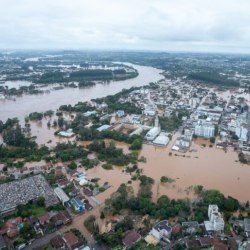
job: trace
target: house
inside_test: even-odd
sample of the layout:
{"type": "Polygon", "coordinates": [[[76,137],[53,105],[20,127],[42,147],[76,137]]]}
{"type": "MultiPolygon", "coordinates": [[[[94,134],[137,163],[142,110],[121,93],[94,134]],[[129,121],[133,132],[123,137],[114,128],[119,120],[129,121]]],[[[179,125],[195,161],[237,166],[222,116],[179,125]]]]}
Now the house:
{"type": "Polygon", "coordinates": [[[150,233],[152,235],[159,240],[163,240],[164,242],[164,240],[168,241],[168,238],[170,238],[172,230],[171,225],[170,227],[167,220],[162,220],[164,221],[161,221],[155,225],[152,229],[150,233]]]}
{"type": "Polygon", "coordinates": [[[136,243],[141,240],[141,235],[135,231],[130,231],[132,232],[127,233],[123,239],[123,241],[122,239],[123,243],[126,247],[130,247],[136,243]]]}
{"type": "Polygon", "coordinates": [[[70,231],[66,233],[65,234],[63,238],[65,242],[69,249],[75,249],[78,244],[79,244],[79,240],[77,236],[71,231],[70,231]]]}
{"type": "Polygon", "coordinates": [[[250,235],[250,219],[249,218],[245,218],[244,221],[244,230],[248,238],[250,235]]]}
{"type": "Polygon", "coordinates": [[[38,220],[41,225],[48,224],[50,220],[50,217],[48,212],[47,212],[43,214],[39,216],[38,215],[38,220]]]}
{"type": "Polygon", "coordinates": [[[212,239],[209,237],[200,237],[199,240],[200,244],[202,248],[209,247],[212,245],[212,239]]]}
{"type": "Polygon", "coordinates": [[[83,202],[78,198],[80,197],[76,197],[71,199],[71,204],[73,207],[75,211],[80,213],[85,211],[85,206],[83,202]]]}
{"type": "Polygon", "coordinates": [[[172,227],[172,235],[179,235],[180,234],[182,229],[181,224],[178,223],[176,224],[172,227]]]}
{"type": "Polygon", "coordinates": [[[90,188],[86,187],[83,187],[83,192],[85,195],[91,197],[89,196],[93,196],[93,192],[90,188]]]}
{"type": "Polygon", "coordinates": [[[197,221],[190,221],[188,222],[183,222],[182,225],[182,229],[184,233],[189,234],[194,234],[198,231],[199,227],[199,225],[197,221]]]}
{"type": "Polygon", "coordinates": [[[187,249],[201,249],[201,246],[199,240],[195,239],[190,239],[186,241],[186,245],[187,249]]]}
{"type": "Polygon", "coordinates": [[[73,133],[72,129],[68,129],[67,131],[61,131],[57,134],[63,137],[65,137],[69,138],[74,136],[74,131],[73,133]]]}
{"type": "Polygon", "coordinates": [[[67,186],[71,183],[68,179],[64,178],[66,179],[61,179],[57,181],[57,183],[60,188],[63,188],[67,186]]]}
{"type": "Polygon", "coordinates": [[[62,211],[64,212],[60,212],[56,214],[51,217],[51,221],[53,222],[56,227],[63,225],[64,225],[68,224],[72,222],[72,219],[70,215],[67,211],[62,211]]]}
{"type": "Polygon", "coordinates": [[[52,245],[53,249],[60,250],[66,249],[65,243],[63,239],[60,235],[57,235],[50,240],[50,244],[52,245]]]}
{"type": "Polygon", "coordinates": [[[116,113],[116,115],[120,118],[124,116],[125,114],[124,110],[118,110],[116,113]]]}
{"type": "Polygon", "coordinates": [[[97,131],[101,132],[107,130],[111,128],[111,126],[106,124],[107,125],[103,125],[98,128],[97,127],[97,131]]]}
{"type": "Polygon", "coordinates": [[[82,114],[84,115],[82,116],[89,117],[92,115],[96,115],[98,113],[95,111],[88,111],[82,114]]]}
{"type": "Polygon", "coordinates": [[[6,235],[10,238],[12,238],[16,237],[19,233],[19,232],[23,225],[22,224],[23,221],[21,217],[16,217],[18,218],[12,219],[10,220],[5,223],[0,232],[1,235],[6,235]]]}

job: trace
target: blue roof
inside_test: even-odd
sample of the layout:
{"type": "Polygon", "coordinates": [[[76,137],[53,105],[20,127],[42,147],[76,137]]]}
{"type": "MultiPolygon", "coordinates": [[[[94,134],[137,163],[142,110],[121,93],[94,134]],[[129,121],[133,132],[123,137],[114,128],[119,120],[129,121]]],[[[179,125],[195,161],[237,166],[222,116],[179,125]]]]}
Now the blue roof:
{"type": "Polygon", "coordinates": [[[76,208],[85,207],[84,203],[77,197],[73,198],[71,200],[72,206],[73,204],[76,208]]]}

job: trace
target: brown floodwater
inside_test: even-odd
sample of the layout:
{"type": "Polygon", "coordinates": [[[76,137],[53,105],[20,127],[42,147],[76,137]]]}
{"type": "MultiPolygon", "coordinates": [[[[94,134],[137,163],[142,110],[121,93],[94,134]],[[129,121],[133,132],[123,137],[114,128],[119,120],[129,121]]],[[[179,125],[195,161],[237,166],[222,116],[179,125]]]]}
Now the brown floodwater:
{"type": "MultiPolygon", "coordinates": [[[[170,145],[166,148],[157,147],[150,145],[144,145],[140,155],[146,156],[147,163],[139,163],[139,168],[143,168],[143,174],[152,177],[155,181],[153,188],[153,198],[155,201],[162,195],[166,195],[172,198],[183,198],[187,197],[191,199],[195,198],[192,187],[196,185],[203,185],[205,189],[215,189],[219,190],[227,196],[232,196],[244,202],[250,199],[250,195],[248,191],[250,172],[250,167],[241,164],[237,162],[238,158],[237,153],[230,149],[226,154],[223,150],[208,147],[202,148],[197,144],[193,143],[192,148],[197,150],[197,152],[187,152],[186,154],[175,152],[170,157],[168,152],[171,152],[171,147],[174,141],[171,141],[170,145]],[[167,176],[175,180],[173,183],[162,184],[160,181],[161,176],[167,176]]],[[[87,171],[88,177],[92,178],[97,177],[101,178],[100,183],[109,182],[112,187],[96,197],[103,203],[107,197],[108,199],[111,194],[117,190],[121,183],[127,183],[131,178],[130,174],[125,173],[121,168],[115,168],[112,170],[105,170],[99,166],[87,171]]],[[[131,183],[136,194],[138,191],[139,183],[136,181],[131,183]]],[[[120,148],[126,148],[127,144],[120,144],[120,148]]]]}
{"type": "MultiPolygon", "coordinates": [[[[54,120],[57,120],[57,117],[55,115],[50,118],[48,117],[44,118],[40,121],[31,121],[30,124],[31,134],[32,136],[36,136],[36,142],[40,145],[44,144],[45,145],[49,147],[57,146],[55,145],[58,143],[65,143],[76,140],[75,139],[75,136],[68,138],[57,136],[54,133],[58,130],[60,130],[59,127],[48,127],[47,124],[49,120],[52,125],[54,120]]],[[[67,120],[70,117],[64,114],[64,118],[67,120]]]]}
{"type": "Polygon", "coordinates": [[[94,86],[86,88],[81,89],[75,88],[66,88],[59,90],[51,91],[50,93],[46,93],[37,95],[24,95],[20,97],[16,97],[16,101],[10,100],[0,100],[0,120],[6,121],[9,118],[16,117],[20,119],[18,120],[23,120],[25,116],[34,111],[39,112],[43,112],[50,109],[55,110],[61,105],[66,104],[75,104],[80,101],[88,101],[95,98],[105,97],[105,96],[114,94],[119,92],[123,89],[127,89],[132,87],[136,87],[145,85],[151,82],[155,82],[164,78],[160,73],[163,72],[155,68],[124,63],[125,64],[134,67],[138,71],[139,75],[135,78],[122,81],[112,81],[107,84],[98,84],[94,86]]]}

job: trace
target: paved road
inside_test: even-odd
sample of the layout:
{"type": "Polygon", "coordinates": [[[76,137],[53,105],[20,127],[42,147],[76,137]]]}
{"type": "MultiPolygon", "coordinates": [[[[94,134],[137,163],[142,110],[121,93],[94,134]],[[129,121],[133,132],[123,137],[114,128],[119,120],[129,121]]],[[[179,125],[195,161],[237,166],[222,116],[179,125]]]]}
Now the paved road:
{"type": "Polygon", "coordinates": [[[30,250],[37,247],[44,245],[50,242],[50,240],[58,234],[60,233],[56,232],[53,232],[55,233],[45,235],[45,236],[34,241],[32,244],[25,248],[25,250],[30,250]]]}

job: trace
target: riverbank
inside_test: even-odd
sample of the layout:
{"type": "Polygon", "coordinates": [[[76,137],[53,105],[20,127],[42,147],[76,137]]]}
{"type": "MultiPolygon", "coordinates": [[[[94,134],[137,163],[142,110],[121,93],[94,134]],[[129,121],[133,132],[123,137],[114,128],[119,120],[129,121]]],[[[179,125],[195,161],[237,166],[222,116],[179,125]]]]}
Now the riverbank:
{"type": "Polygon", "coordinates": [[[132,87],[137,87],[146,85],[152,82],[156,82],[164,78],[161,74],[162,71],[152,67],[142,66],[132,64],[128,63],[124,63],[125,65],[130,66],[137,70],[139,75],[135,78],[119,81],[112,81],[109,83],[102,84],[98,84],[94,86],[83,88],[66,88],[54,91],[47,93],[35,95],[24,95],[20,97],[16,97],[16,101],[10,100],[0,100],[0,106],[1,110],[0,115],[0,120],[5,121],[9,118],[17,117],[22,123],[24,118],[24,117],[30,113],[35,112],[43,112],[47,110],[54,110],[58,109],[60,105],[69,104],[73,105],[81,101],[89,101],[92,99],[104,97],[108,95],[112,95],[117,93],[124,89],[128,89],[132,87]]]}

